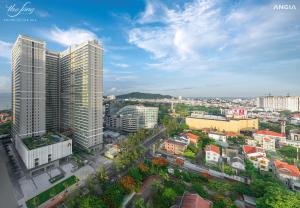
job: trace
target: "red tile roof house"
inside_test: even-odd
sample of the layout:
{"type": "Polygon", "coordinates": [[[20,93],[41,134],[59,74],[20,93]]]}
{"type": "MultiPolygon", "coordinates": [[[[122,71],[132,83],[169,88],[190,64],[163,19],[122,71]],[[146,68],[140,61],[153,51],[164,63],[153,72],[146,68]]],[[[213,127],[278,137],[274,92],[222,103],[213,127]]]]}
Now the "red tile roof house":
{"type": "Polygon", "coordinates": [[[270,161],[267,157],[266,159],[266,154],[263,148],[256,147],[245,145],[243,145],[243,152],[244,154],[252,163],[254,167],[260,170],[267,171],[269,171],[269,163],[270,161]]]}
{"type": "Polygon", "coordinates": [[[220,154],[220,150],[218,146],[211,144],[205,147],[206,158],[206,162],[209,163],[218,163],[221,156],[220,154]]]}
{"type": "Polygon", "coordinates": [[[203,198],[197,194],[194,194],[192,193],[187,192],[183,195],[179,208],[213,208],[213,203],[210,201],[203,198]]]}
{"type": "Polygon", "coordinates": [[[289,185],[294,189],[300,190],[300,172],[297,166],[288,164],[288,163],[280,161],[281,160],[275,160],[273,166],[273,171],[274,173],[277,177],[288,185],[289,185]]]}
{"type": "Polygon", "coordinates": [[[284,134],[275,132],[274,131],[264,130],[260,130],[253,134],[254,139],[261,145],[263,144],[263,139],[265,138],[274,139],[276,143],[276,147],[279,147],[280,145],[280,143],[284,143],[286,140],[286,136],[284,134]]]}
{"type": "Polygon", "coordinates": [[[188,138],[190,142],[191,143],[196,145],[198,143],[199,137],[199,136],[189,132],[187,133],[183,133],[182,136],[184,136],[188,138]]]}
{"type": "Polygon", "coordinates": [[[226,134],[227,138],[231,137],[235,137],[239,135],[238,134],[234,132],[227,132],[226,134]]]}

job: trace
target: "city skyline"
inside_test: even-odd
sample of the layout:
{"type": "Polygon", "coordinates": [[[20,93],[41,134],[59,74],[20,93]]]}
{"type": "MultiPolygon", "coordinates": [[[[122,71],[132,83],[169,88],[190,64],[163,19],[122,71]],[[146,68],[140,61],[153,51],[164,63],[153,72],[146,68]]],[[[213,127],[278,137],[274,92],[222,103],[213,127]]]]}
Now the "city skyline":
{"type": "Polygon", "coordinates": [[[296,8],[284,9],[279,9],[274,6],[280,3],[273,1],[223,1],[222,3],[214,1],[197,1],[175,2],[171,1],[157,2],[150,1],[122,2],[99,2],[93,1],[89,4],[83,5],[77,2],[72,2],[72,7],[63,1],[59,5],[54,1],[49,2],[46,6],[37,1],[32,1],[25,6],[35,9],[32,14],[20,13],[20,18],[31,18],[35,20],[31,22],[17,21],[7,22],[9,12],[7,6],[22,7],[24,1],[3,1],[1,5],[1,12],[0,51],[0,94],[10,93],[11,68],[10,57],[11,46],[18,34],[26,34],[38,39],[46,39],[48,48],[57,52],[65,49],[72,44],[95,38],[101,41],[104,46],[104,94],[121,94],[135,91],[177,95],[188,97],[253,97],[265,95],[269,93],[276,95],[297,95],[300,89],[297,79],[299,72],[296,67],[300,65],[300,59],[297,55],[300,51],[300,28],[298,20],[300,18],[299,3],[295,1],[289,1],[296,8]],[[80,14],[74,11],[80,8],[80,14]]]}

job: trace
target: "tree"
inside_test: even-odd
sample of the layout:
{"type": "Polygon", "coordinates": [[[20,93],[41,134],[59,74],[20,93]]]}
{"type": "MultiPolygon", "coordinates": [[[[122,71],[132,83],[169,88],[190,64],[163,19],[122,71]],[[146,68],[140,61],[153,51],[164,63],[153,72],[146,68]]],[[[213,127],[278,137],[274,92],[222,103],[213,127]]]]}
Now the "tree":
{"type": "Polygon", "coordinates": [[[135,181],[137,181],[141,182],[143,179],[143,177],[138,168],[131,168],[129,171],[129,175],[133,177],[135,181]]]}
{"type": "Polygon", "coordinates": [[[165,188],[162,194],[162,196],[167,202],[169,206],[175,201],[176,197],[176,192],[171,188],[165,188]]]}
{"type": "Polygon", "coordinates": [[[34,208],[39,206],[40,202],[38,197],[34,197],[32,201],[32,204],[34,208]]]}
{"type": "Polygon", "coordinates": [[[165,166],[169,163],[168,162],[165,158],[161,157],[157,157],[157,158],[152,159],[152,164],[156,166],[161,166],[159,167],[164,166],[165,166]]]}
{"type": "Polygon", "coordinates": [[[83,196],[80,201],[79,205],[81,205],[78,207],[83,208],[107,208],[107,207],[101,200],[101,199],[93,195],[89,195],[87,196],[83,196]]]}
{"type": "Polygon", "coordinates": [[[214,144],[215,142],[214,140],[209,138],[207,135],[203,134],[201,134],[203,135],[199,137],[201,137],[198,141],[198,145],[197,143],[198,148],[204,149],[208,144],[214,144]]]}
{"type": "Polygon", "coordinates": [[[144,164],[146,163],[141,163],[138,165],[138,169],[143,173],[149,172],[148,171],[149,169],[147,165],[144,164]]]}
{"type": "Polygon", "coordinates": [[[125,190],[119,184],[115,183],[114,183],[106,189],[103,195],[103,201],[111,208],[118,208],[122,204],[124,196],[125,196],[125,190]]]}
{"type": "Polygon", "coordinates": [[[195,159],[196,156],[195,153],[188,149],[187,149],[183,152],[183,156],[191,159],[195,159]]]}
{"type": "Polygon", "coordinates": [[[79,206],[79,203],[81,199],[80,196],[81,192],[80,189],[76,189],[74,190],[68,194],[65,200],[64,201],[65,205],[66,203],[66,207],[71,208],[75,208],[79,206]]]}
{"type": "Polygon", "coordinates": [[[283,156],[290,158],[296,158],[297,156],[297,148],[296,148],[292,146],[286,146],[282,147],[282,148],[278,150],[283,156]]]}
{"type": "Polygon", "coordinates": [[[227,139],[227,141],[233,144],[238,145],[244,145],[246,143],[245,138],[244,136],[240,135],[238,136],[232,136],[227,139]]]}
{"type": "Polygon", "coordinates": [[[234,175],[235,173],[235,171],[228,165],[224,164],[224,173],[228,174],[229,175],[234,175]]]}
{"type": "Polygon", "coordinates": [[[121,178],[120,182],[121,184],[124,188],[126,190],[129,192],[135,191],[136,189],[136,184],[133,177],[129,176],[125,176],[121,178]]]}
{"type": "Polygon", "coordinates": [[[236,207],[233,202],[229,199],[225,198],[222,199],[214,201],[213,207],[216,208],[225,208],[223,207],[230,208],[236,208],[236,207]]]}
{"type": "Polygon", "coordinates": [[[135,200],[134,204],[134,208],[147,208],[147,205],[145,203],[143,198],[137,198],[139,199],[135,200]]]}
{"type": "Polygon", "coordinates": [[[51,189],[49,194],[50,198],[54,198],[52,197],[56,196],[56,191],[53,189],[51,189]]]}
{"type": "Polygon", "coordinates": [[[90,192],[94,192],[94,185],[95,187],[94,181],[92,177],[93,176],[88,176],[86,180],[86,184],[88,189],[89,189],[90,192]]]}
{"type": "Polygon", "coordinates": [[[200,184],[194,183],[196,184],[192,184],[192,189],[198,193],[201,197],[206,198],[207,198],[208,194],[200,184]]]}
{"type": "Polygon", "coordinates": [[[99,169],[99,171],[97,173],[97,178],[101,184],[106,183],[109,178],[104,167],[102,165],[99,169]]]}
{"type": "Polygon", "coordinates": [[[256,207],[259,208],[289,208],[300,207],[300,201],[298,196],[297,198],[297,194],[294,193],[278,186],[270,186],[266,188],[266,193],[261,198],[257,199],[256,203],[256,207]]]}

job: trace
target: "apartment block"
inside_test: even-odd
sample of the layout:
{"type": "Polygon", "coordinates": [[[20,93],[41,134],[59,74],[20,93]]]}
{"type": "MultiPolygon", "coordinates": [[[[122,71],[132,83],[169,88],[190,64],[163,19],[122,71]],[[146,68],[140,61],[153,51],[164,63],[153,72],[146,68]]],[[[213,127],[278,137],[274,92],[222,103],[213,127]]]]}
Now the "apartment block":
{"type": "Polygon", "coordinates": [[[287,110],[295,112],[296,111],[300,111],[300,97],[298,96],[266,96],[262,97],[258,97],[257,100],[257,107],[263,108],[267,110],[287,110]]]}
{"type": "Polygon", "coordinates": [[[148,129],[153,128],[157,125],[158,119],[158,108],[156,107],[147,107],[139,105],[129,105],[122,108],[113,115],[110,115],[106,116],[106,127],[112,128],[115,129],[119,129],[128,132],[135,132],[139,130],[137,129],[143,128],[148,129]]]}
{"type": "Polygon", "coordinates": [[[100,45],[96,40],[87,41],[81,44],[69,47],[68,49],[60,53],[46,50],[46,42],[22,35],[19,35],[13,47],[12,52],[12,133],[15,145],[24,163],[28,169],[37,168],[72,154],[72,140],[79,146],[88,150],[95,150],[102,149],[102,129],[103,61],[102,63],[103,50],[100,45]]]}

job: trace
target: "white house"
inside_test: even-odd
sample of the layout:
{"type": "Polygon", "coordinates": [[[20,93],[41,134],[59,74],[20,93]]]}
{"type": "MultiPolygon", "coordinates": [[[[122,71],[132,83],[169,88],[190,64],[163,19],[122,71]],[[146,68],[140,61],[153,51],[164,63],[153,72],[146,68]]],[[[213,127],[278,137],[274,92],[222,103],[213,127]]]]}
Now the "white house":
{"type": "Polygon", "coordinates": [[[208,137],[215,140],[216,141],[220,141],[225,142],[227,141],[227,137],[225,133],[219,132],[209,132],[208,135],[208,137]]]}
{"type": "Polygon", "coordinates": [[[220,154],[220,150],[218,146],[211,144],[212,145],[207,145],[205,149],[206,157],[206,162],[209,163],[218,163],[221,156],[220,154]]]}
{"type": "Polygon", "coordinates": [[[243,148],[243,152],[248,159],[250,160],[254,167],[260,170],[267,171],[269,171],[269,165],[270,161],[267,157],[266,159],[266,154],[263,148],[248,146],[249,145],[244,145],[243,148]]]}
{"type": "Polygon", "coordinates": [[[264,138],[262,141],[262,146],[265,151],[276,151],[275,146],[275,140],[273,139],[268,138],[264,138]]]}

